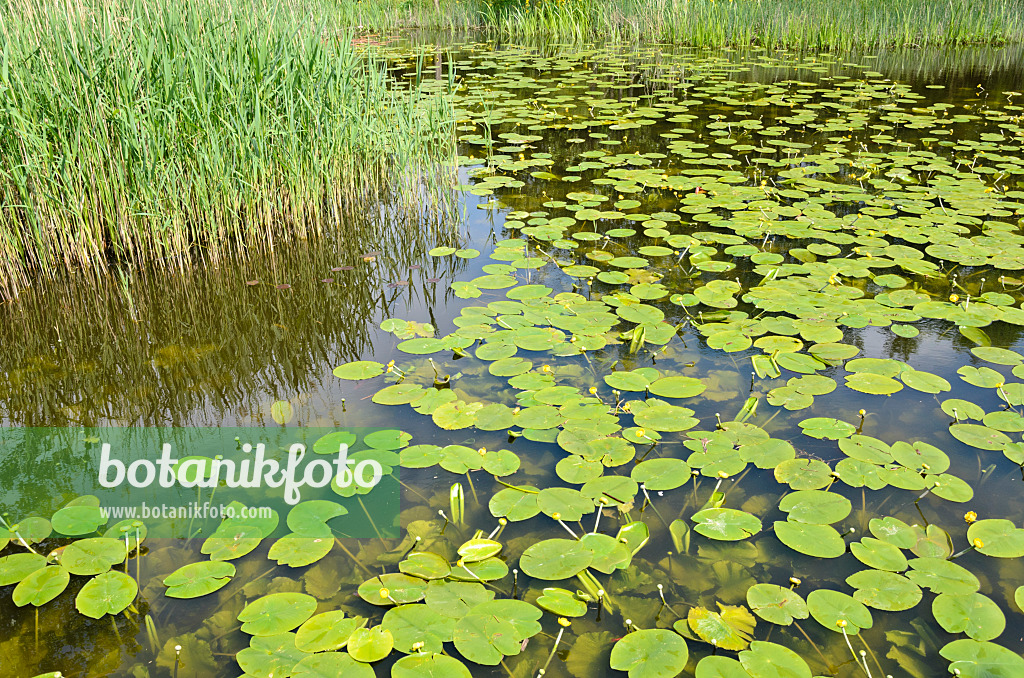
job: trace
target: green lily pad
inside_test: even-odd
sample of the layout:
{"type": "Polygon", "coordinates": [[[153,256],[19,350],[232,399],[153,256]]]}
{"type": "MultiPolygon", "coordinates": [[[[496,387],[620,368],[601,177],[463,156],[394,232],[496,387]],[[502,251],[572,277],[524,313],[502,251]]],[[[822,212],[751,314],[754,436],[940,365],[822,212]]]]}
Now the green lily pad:
{"type": "Polygon", "coordinates": [[[1005,616],[996,603],[989,598],[979,593],[972,593],[960,595],[939,594],[932,603],[932,612],[935,619],[948,633],[965,633],[971,638],[978,641],[987,641],[995,639],[1004,632],[1006,624],[1005,616]]]}
{"type": "Polygon", "coordinates": [[[371,678],[375,675],[371,667],[356,660],[346,653],[320,653],[302,658],[291,670],[291,678],[329,678],[342,675],[354,678],[371,678]]]}
{"type": "Polygon", "coordinates": [[[808,609],[812,617],[827,629],[841,634],[844,629],[848,635],[858,635],[861,629],[868,629],[872,627],[873,621],[869,610],[860,602],[848,595],[840,592],[826,589],[816,589],[809,594],[807,598],[808,609]]]}
{"type": "Polygon", "coordinates": [[[420,578],[398,573],[387,573],[368,579],[358,587],[357,592],[362,599],[369,603],[380,606],[398,605],[417,602],[424,598],[427,582],[420,578]]]}
{"type": "Polygon", "coordinates": [[[951,561],[940,558],[923,557],[909,560],[910,571],[905,575],[913,582],[936,593],[946,593],[954,595],[963,595],[976,592],[980,587],[980,583],[976,576],[966,569],[951,561]]]}
{"type": "Polygon", "coordinates": [[[691,519],[697,524],[694,530],[705,537],[722,541],[736,541],[748,538],[758,533],[762,528],[761,521],[755,516],[740,510],[725,508],[708,508],[694,514],[691,519]]]}
{"type": "Polygon", "coordinates": [[[71,536],[80,536],[96,532],[100,526],[106,524],[107,520],[98,506],[69,505],[55,512],[51,518],[51,523],[54,531],[62,535],[71,536]]]}
{"type": "Polygon", "coordinates": [[[412,653],[415,643],[423,643],[423,652],[440,653],[443,649],[443,644],[452,641],[456,619],[443,615],[422,604],[406,604],[389,609],[384,616],[379,628],[390,633],[393,638],[394,648],[403,653],[412,653]]]}
{"type": "Polygon", "coordinates": [[[235,567],[231,563],[210,561],[206,562],[193,563],[183,566],[164,578],[163,582],[168,588],[165,593],[168,597],[188,599],[199,597],[216,591],[228,584],[235,573],[235,567]]]}
{"type": "Polygon", "coordinates": [[[984,450],[1001,450],[1011,442],[1010,438],[1000,431],[976,424],[955,424],[949,427],[950,434],[958,440],[972,447],[984,450]]]}
{"type": "Polygon", "coordinates": [[[548,539],[529,546],[523,553],[520,559],[520,567],[524,573],[534,578],[551,581],[561,580],[577,575],[588,567],[593,560],[594,554],[578,541],[565,539],[548,539]]]}
{"type": "Polygon", "coordinates": [[[795,458],[780,463],[775,469],[774,476],[778,482],[788,484],[793,490],[815,490],[827,486],[831,481],[831,468],[819,459],[795,458]]]}
{"type": "Polygon", "coordinates": [[[424,653],[411,655],[401,658],[393,665],[391,674],[392,678],[472,678],[472,674],[466,666],[455,658],[445,655],[424,653]]]}
{"type": "Polygon", "coordinates": [[[750,337],[738,331],[722,331],[711,334],[707,338],[707,343],[709,347],[727,352],[738,352],[751,347],[752,341],[750,337]]]}
{"type": "Polygon", "coordinates": [[[686,398],[695,396],[704,392],[707,387],[703,382],[698,379],[682,376],[671,376],[658,379],[650,384],[649,390],[652,394],[660,397],[673,398],[686,398]]]}
{"type": "Polygon", "coordinates": [[[988,346],[978,346],[971,349],[971,353],[982,360],[996,364],[1010,366],[1015,366],[1024,362],[1024,356],[1014,351],[1006,349],[988,346]]]}
{"type": "Polygon", "coordinates": [[[803,659],[793,651],[784,646],[769,642],[756,640],[751,642],[750,648],[739,653],[738,658],[743,668],[751,677],[764,678],[812,678],[811,670],[803,659]]]}
{"type": "Polygon", "coordinates": [[[585,515],[592,513],[594,509],[594,502],[575,489],[555,487],[556,488],[546,488],[535,495],[535,503],[540,511],[553,518],[569,522],[579,521],[585,515]]]}
{"type": "Polygon", "coordinates": [[[513,522],[526,520],[535,516],[541,511],[538,505],[538,494],[534,491],[528,492],[513,488],[505,488],[494,494],[489,501],[488,507],[492,515],[496,517],[504,517],[513,522]]]}
{"type": "Polygon", "coordinates": [[[850,551],[858,560],[874,569],[896,572],[901,572],[906,570],[908,566],[906,558],[900,549],[891,543],[869,537],[865,537],[859,542],[850,543],[850,551]]]}
{"type": "Polygon", "coordinates": [[[852,510],[851,502],[846,498],[834,493],[817,490],[801,490],[786,495],[779,504],[779,509],[789,514],[787,520],[799,522],[825,525],[837,522],[847,517],[852,510]]]}
{"type": "MultiPolygon", "coordinates": [[[[605,376],[604,380],[610,387],[621,391],[642,392],[649,388],[652,384],[651,379],[652,375],[645,369],[644,370],[614,372],[605,376]]],[[[656,377],[656,373],[652,376],[656,377]]]]}
{"type": "Polygon", "coordinates": [[[977,546],[978,552],[988,556],[1003,558],[1018,558],[1024,556],[1024,529],[1017,528],[1012,521],[1005,519],[986,519],[975,522],[969,527],[967,536],[969,541],[977,546]],[[981,545],[976,544],[980,541],[981,545]]]}
{"type": "Polygon", "coordinates": [[[856,433],[857,428],[847,422],[833,418],[817,417],[804,420],[798,423],[804,434],[815,438],[835,440],[848,437],[856,433]]]}
{"type": "Polygon", "coordinates": [[[18,583],[34,572],[43,568],[47,565],[46,556],[34,553],[18,553],[0,558],[0,587],[18,583]]]}
{"type": "Polygon", "coordinates": [[[898,611],[910,609],[919,603],[923,594],[919,586],[904,576],[891,572],[879,570],[864,570],[855,573],[846,579],[847,584],[855,588],[854,598],[867,606],[886,611],[898,611]]]}
{"type": "MultiPolygon", "coordinates": [[[[756,618],[744,607],[718,604],[719,612],[713,612],[702,607],[690,607],[685,622],[690,630],[702,640],[724,650],[737,651],[746,649],[752,639],[751,635],[756,624],[756,618]]],[[[682,625],[684,621],[679,619],[674,625],[682,625]]]]}
{"type": "Polygon", "coordinates": [[[947,644],[938,652],[951,663],[948,668],[951,674],[955,671],[963,678],[1014,678],[1024,673],[1024,657],[1008,649],[990,642],[979,641],[971,639],[960,639],[947,644]]]}
{"type": "Polygon", "coordinates": [[[491,539],[476,538],[463,543],[457,550],[463,561],[469,563],[482,561],[494,556],[500,552],[502,548],[502,544],[491,539]]]}
{"type": "Polygon", "coordinates": [[[126,556],[124,542],[111,538],[89,538],[77,540],[66,546],[59,558],[59,563],[74,575],[93,575],[107,572],[112,566],[124,561],[126,556]]]}
{"type": "Polygon", "coordinates": [[[138,592],[138,587],[134,579],[125,573],[116,571],[107,571],[89,580],[78,593],[75,600],[75,607],[81,614],[94,619],[98,619],[105,615],[116,615],[125,610],[135,598],[138,592]]]}
{"type": "Polygon", "coordinates": [[[799,594],[792,590],[773,584],[761,583],[750,587],[746,594],[746,601],[751,610],[760,617],[770,623],[788,626],[796,619],[806,619],[809,614],[805,601],[799,594]]]}
{"type": "Polygon", "coordinates": [[[864,372],[861,372],[846,376],[846,386],[852,389],[863,393],[872,394],[890,395],[899,391],[903,388],[902,384],[894,379],[876,374],[864,372]]]}
{"type": "Polygon", "coordinates": [[[846,552],[846,545],[839,533],[832,526],[799,523],[784,521],[775,521],[774,526],[776,535],[781,542],[790,548],[804,554],[819,558],[838,558],[846,552]]]}
{"type": "Polygon", "coordinates": [[[523,641],[534,636],[542,630],[538,621],[543,614],[540,609],[523,601],[505,599],[479,603],[457,622],[453,633],[455,647],[467,660],[494,667],[506,656],[515,656],[521,652],[523,641]]]}
{"type": "Polygon", "coordinates": [[[631,632],[615,643],[610,656],[610,665],[612,669],[628,672],[629,678],[668,678],[679,675],[685,667],[689,656],[686,641],[677,633],[662,629],[647,629],[631,632]]]}
{"type": "Polygon", "coordinates": [[[351,380],[359,380],[366,379],[378,376],[384,373],[385,369],[384,365],[378,362],[372,361],[354,361],[335,368],[333,371],[334,376],[342,379],[351,380]]]}
{"type": "Polygon", "coordinates": [[[394,646],[394,639],[391,632],[380,626],[369,628],[361,627],[354,630],[349,638],[347,645],[347,652],[356,661],[367,664],[379,661],[390,654],[394,646]]]}
{"type": "Polygon", "coordinates": [[[236,660],[245,674],[260,678],[268,678],[272,675],[289,674],[295,665],[307,657],[305,653],[297,649],[295,645],[295,634],[290,632],[268,636],[253,637],[249,647],[244,648],[237,653],[236,660]]]}
{"type": "Polygon", "coordinates": [[[662,458],[660,459],[651,459],[640,463],[632,469],[630,476],[633,480],[645,486],[648,491],[666,491],[678,488],[683,485],[691,479],[691,468],[686,462],[678,459],[662,458]]]}
{"type": "Polygon", "coordinates": [[[952,388],[948,381],[941,377],[927,372],[915,370],[905,370],[898,375],[902,382],[911,388],[921,392],[935,394],[946,391],[950,391],[952,388]]]}
{"type": "Polygon", "coordinates": [[[21,607],[30,604],[36,607],[44,605],[60,595],[66,588],[70,580],[70,575],[65,568],[58,566],[48,566],[29,573],[12,591],[12,601],[16,606],[21,607]]]}
{"type": "Polygon", "coordinates": [[[256,636],[270,636],[293,630],[311,617],[317,606],[317,600],[309,595],[298,593],[275,593],[260,598],[248,604],[239,614],[237,619],[243,622],[241,631],[256,636]]]}
{"type": "Polygon", "coordinates": [[[536,604],[543,609],[560,616],[567,617],[579,617],[586,614],[588,607],[586,603],[570,591],[559,588],[544,588],[541,596],[536,599],[536,604]]]}
{"type": "Polygon", "coordinates": [[[342,610],[333,610],[312,616],[299,627],[296,633],[294,643],[296,647],[304,652],[333,652],[344,647],[355,630],[364,626],[368,621],[362,617],[347,617],[342,610]]]}

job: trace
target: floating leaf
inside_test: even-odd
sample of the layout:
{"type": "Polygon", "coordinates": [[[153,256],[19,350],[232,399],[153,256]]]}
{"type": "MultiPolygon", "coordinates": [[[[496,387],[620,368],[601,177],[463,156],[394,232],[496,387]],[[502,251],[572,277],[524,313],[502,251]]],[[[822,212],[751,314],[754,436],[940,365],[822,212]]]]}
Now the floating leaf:
{"type": "Polygon", "coordinates": [[[811,668],[793,651],[781,645],[763,641],[752,641],[749,649],[739,653],[738,658],[742,666],[751,677],[764,678],[812,678],[811,668]]]}
{"type": "Polygon", "coordinates": [[[861,629],[871,628],[873,622],[870,612],[863,604],[851,597],[841,592],[825,589],[816,589],[809,594],[807,598],[808,609],[812,617],[826,628],[837,633],[845,632],[850,635],[857,635],[861,629]]]}
{"type": "Polygon", "coordinates": [[[210,561],[190,564],[183,566],[164,578],[163,582],[168,588],[165,593],[168,597],[188,599],[199,597],[217,591],[227,584],[235,573],[235,567],[231,563],[210,561]]]}
{"type": "Polygon", "coordinates": [[[837,522],[847,517],[853,509],[849,500],[837,494],[816,490],[801,490],[786,495],[779,504],[779,509],[789,514],[787,520],[799,522],[825,525],[837,522]]]}
{"type": "Polygon", "coordinates": [[[983,642],[970,639],[954,640],[940,649],[940,654],[951,662],[949,669],[951,673],[955,672],[963,678],[1012,678],[1024,674],[1024,658],[1010,650],[990,642],[983,642]]]}
{"type": "Polygon", "coordinates": [[[347,617],[342,610],[333,610],[312,616],[300,626],[296,633],[294,643],[296,647],[304,652],[331,652],[343,648],[347,643],[352,633],[366,624],[367,620],[362,617],[347,617]]]}
{"type": "Polygon", "coordinates": [[[772,584],[763,583],[754,585],[747,590],[746,597],[747,603],[753,612],[770,623],[788,626],[796,619],[806,619],[809,614],[805,600],[793,590],[772,584]]]}
{"type": "Polygon", "coordinates": [[[776,521],[774,525],[776,535],[781,542],[795,551],[818,558],[836,558],[842,556],[846,550],[846,545],[839,533],[829,525],[806,524],[784,521],[776,521]]]}
{"type": "Polygon", "coordinates": [[[22,607],[28,604],[39,607],[51,601],[64,591],[70,580],[70,575],[65,568],[58,566],[48,566],[34,571],[25,577],[14,589],[12,593],[12,600],[16,606],[22,607]]]}
{"type": "Polygon", "coordinates": [[[393,665],[391,673],[392,678],[472,678],[472,674],[467,667],[456,659],[446,655],[422,653],[404,657],[400,659],[393,665]]]}
{"type": "Polygon", "coordinates": [[[867,606],[886,611],[897,611],[906,610],[916,606],[923,596],[922,591],[915,583],[903,576],[892,572],[877,570],[866,570],[855,573],[846,579],[847,584],[855,588],[854,598],[867,606]]]}
{"type": "Polygon", "coordinates": [[[1003,633],[1006,623],[1004,615],[997,604],[989,598],[979,593],[956,595],[945,593],[937,596],[932,605],[933,615],[938,623],[949,633],[965,633],[974,640],[983,641],[993,640],[1003,633]]]}
{"type": "Polygon", "coordinates": [[[392,635],[395,649],[404,653],[413,653],[415,643],[423,643],[422,648],[424,652],[440,653],[443,649],[443,643],[452,641],[456,619],[443,615],[422,604],[407,604],[388,609],[383,618],[380,627],[392,635]]]}
{"type": "Polygon", "coordinates": [[[736,509],[722,508],[708,508],[694,514],[691,519],[697,524],[694,530],[700,534],[712,539],[724,541],[736,541],[748,538],[759,532],[762,527],[761,521],[756,517],[748,513],[736,509]]]}
{"type": "Polygon", "coordinates": [[[1011,442],[1010,438],[1000,431],[976,424],[955,424],[949,427],[950,434],[958,440],[970,446],[984,450],[1001,450],[1011,442]]]}
{"type": "Polygon", "coordinates": [[[138,587],[134,579],[125,573],[114,571],[110,571],[99,575],[88,581],[77,594],[75,601],[75,607],[81,614],[94,619],[98,619],[107,614],[114,615],[118,614],[127,608],[135,598],[138,592],[138,587]]]}
{"type": "Polygon", "coordinates": [[[366,379],[378,376],[384,373],[385,368],[383,364],[373,361],[355,361],[339,366],[333,370],[333,375],[341,379],[352,380],[359,380],[366,379]]]}
{"type": "Polygon", "coordinates": [[[1024,529],[1017,528],[1012,521],[1005,519],[986,519],[975,522],[969,527],[967,536],[969,541],[977,547],[978,552],[988,556],[1003,558],[1018,558],[1024,556],[1024,529]]]}
{"type": "Polygon", "coordinates": [[[687,644],[683,638],[676,633],[662,629],[647,629],[631,632],[615,643],[610,656],[610,665],[612,669],[628,672],[629,678],[668,678],[678,675],[685,667],[689,656],[687,644]]]}
{"type": "MultiPolygon", "coordinates": [[[[754,616],[744,607],[718,604],[719,613],[713,612],[701,607],[690,607],[685,623],[702,640],[724,650],[737,651],[747,648],[752,638],[752,633],[756,623],[754,616]]],[[[678,620],[675,625],[684,624],[683,620],[678,620]]]]}
{"type": "Polygon", "coordinates": [[[270,636],[289,631],[299,626],[311,617],[317,605],[316,599],[309,595],[298,593],[275,593],[260,598],[248,604],[239,614],[237,619],[243,622],[241,631],[256,636],[270,636]]]}
{"type": "Polygon", "coordinates": [[[850,551],[856,558],[866,565],[875,569],[896,572],[901,572],[906,570],[908,566],[906,558],[898,547],[890,543],[873,538],[867,537],[858,542],[850,543],[850,551]]]}
{"type": "Polygon", "coordinates": [[[549,539],[529,546],[523,553],[520,559],[520,568],[527,574],[538,579],[554,581],[568,578],[580,573],[590,565],[594,554],[578,541],[565,539],[549,539]]]}
{"type": "Polygon", "coordinates": [[[567,617],[577,617],[585,615],[588,608],[587,604],[573,593],[567,590],[559,588],[545,588],[535,602],[538,606],[556,615],[567,617]]]}
{"type": "Polygon", "coordinates": [[[390,654],[394,646],[394,640],[391,632],[380,626],[369,628],[361,627],[354,630],[349,638],[347,645],[348,654],[358,662],[371,663],[381,660],[390,654]]]}

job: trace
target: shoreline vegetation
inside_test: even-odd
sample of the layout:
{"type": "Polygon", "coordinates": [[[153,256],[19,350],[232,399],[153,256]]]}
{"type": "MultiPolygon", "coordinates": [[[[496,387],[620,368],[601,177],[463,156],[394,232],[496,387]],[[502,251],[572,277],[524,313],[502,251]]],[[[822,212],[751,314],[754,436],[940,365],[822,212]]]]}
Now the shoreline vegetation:
{"type": "Polygon", "coordinates": [[[229,251],[273,250],[275,241],[343,231],[349,213],[362,214],[369,204],[432,215],[451,214],[456,114],[449,97],[457,75],[450,70],[417,74],[412,88],[373,49],[376,37],[420,29],[450,34],[481,29],[491,38],[552,42],[606,40],[662,42],[708,48],[749,46],[828,50],[1011,44],[1024,43],[1024,1],[832,0],[294,0],[272,6],[235,0],[173,4],[160,0],[67,0],[53,4],[7,0],[0,9],[0,92],[5,103],[0,112],[0,297],[12,297],[38,273],[57,274],[77,267],[102,272],[120,265],[182,267],[199,260],[215,263],[229,251]]]}
{"type": "Polygon", "coordinates": [[[38,272],[58,274],[74,267],[102,272],[116,265],[180,268],[198,260],[215,262],[230,251],[249,253],[273,250],[275,241],[306,238],[324,232],[344,232],[352,216],[390,208],[434,216],[450,210],[449,192],[431,189],[451,185],[454,115],[447,92],[453,85],[427,73],[415,88],[398,81],[385,60],[372,55],[332,6],[305,1],[262,7],[238,0],[170,4],[156,0],[43,4],[14,0],[0,14],[0,35],[3,41],[0,88],[6,104],[0,111],[0,294],[14,295],[38,272]]]}
{"type": "Polygon", "coordinates": [[[1019,44],[1024,42],[1024,0],[650,0],[358,0],[340,4],[339,10],[348,16],[350,24],[373,30],[387,29],[482,30],[510,39],[543,39],[552,41],[639,40],[697,47],[757,47],[797,49],[913,48],[1019,44]]]}

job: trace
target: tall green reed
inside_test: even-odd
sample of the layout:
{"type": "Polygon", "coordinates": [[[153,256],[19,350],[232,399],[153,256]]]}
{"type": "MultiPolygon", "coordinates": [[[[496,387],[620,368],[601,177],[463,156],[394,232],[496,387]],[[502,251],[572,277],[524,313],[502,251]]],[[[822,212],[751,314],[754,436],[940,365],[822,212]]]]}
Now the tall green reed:
{"type": "Polygon", "coordinates": [[[444,191],[432,190],[450,181],[454,117],[445,82],[429,91],[396,83],[384,61],[370,56],[333,5],[314,0],[261,6],[238,0],[173,3],[162,0],[65,0],[54,3],[11,0],[0,9],[0,96],[6,104],[0,109],[0,286],[9,294],[29,281],[33,271],[60,271],[74,266],[103,271],[112,261],[162,262],[181,267],[197,253],[214,260],[231,248],[247,251],[272,249],[276,238],[303,238],[344,225],[348,210],[365,211],[368,202],[397,196],[414,210],[443,199],[444,191]]]}

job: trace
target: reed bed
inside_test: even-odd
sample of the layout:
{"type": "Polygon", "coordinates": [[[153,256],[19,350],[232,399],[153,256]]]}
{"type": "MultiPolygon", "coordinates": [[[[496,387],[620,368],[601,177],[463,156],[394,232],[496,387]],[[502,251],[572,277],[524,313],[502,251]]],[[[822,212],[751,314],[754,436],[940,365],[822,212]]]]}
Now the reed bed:
{"type": "Polygon", "coordinates": [[[485,24],[507,36],[523,37],[540,36],[563,40],[584,40],[600,36],[668,42],[701,47],[717,47],[754,45],[803,49],[844,49],[872,47],[910,47],[1021,43],[1024,39],[1024,3],[1019,0],[947,0],[939,3],[932,0],[530,0],[491,0],[480,5],[485,24]]]}
{"type": "Polygon", "coordinates": [[[1020,0],[747,0],[436,0],[358,0],[339,3],[338,11],[354,24],[377,30],[394,30],[412,27],[449,30],[486,29],[511,39],[537,38],[563,40],[621,39],[659,41],[705,47],[745,46],[750,45],[810,49],[992,45],[1024,42],[1024,2],[1020,0]]]}
{"type": "Polygon", "coordinates": [[[113,262],[161,262],[182,267],[197,254],[214,261],[229,248],[244,251],[273,249],[275,241],[343,227],[347,210],[364,211],[384,195],[417,209],[448,194],[453,152],[453,113],[445,82],[426,89],[397,82],[384,61],[373,58],[345,16],[317,0],[259,6],[239,0],[168,2],[161,0],[59,0],[55,3],[11,0],[0,8],[0,91],[5,104],[0,110],[0,289],[10,295],[39,271],[57,272],[78,267],[102,272],[113,262]]]}

